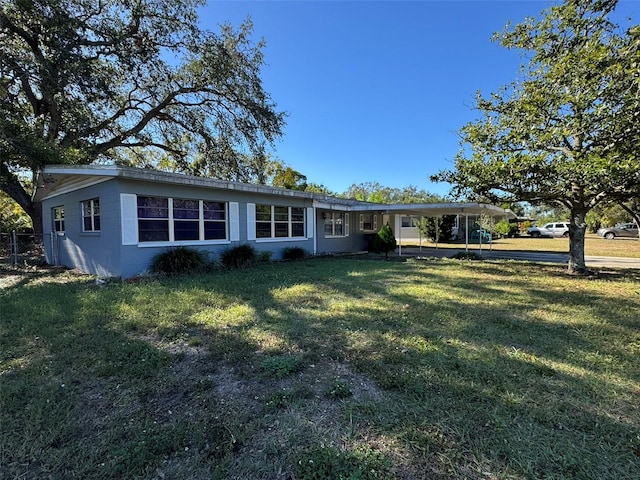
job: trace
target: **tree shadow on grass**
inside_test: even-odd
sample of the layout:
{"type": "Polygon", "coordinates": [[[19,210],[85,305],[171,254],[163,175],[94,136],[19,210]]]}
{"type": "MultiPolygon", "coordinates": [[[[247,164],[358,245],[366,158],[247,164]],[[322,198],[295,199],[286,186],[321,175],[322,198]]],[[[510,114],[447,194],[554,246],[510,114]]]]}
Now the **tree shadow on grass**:
{"type": "MultiPolygon", "coordinates": [[[[115,284],[102,288],[80,283],[54,286],[35,285],[4,293],[10,309],[3,341],[14,346],[3,355],[11,362],[8,389],[2,392],[14,418],[6,426],[9,457],[0,462],[14,470],[29,465],[31,478],[72,471],[70,478],[120,478],[151,471],[171,458],[176,475],[211,476],[211,462],[233,469],[220,476],[235,474],[238,459],[266,446],[248,437],[267,439],[275,434],[259,420],[263,416],[273,425],[298,414],[297,433],[281,431],[279,453],[272,453],[285,467],[293,452],[324,442],[360,442],[385,449],[404,478],[480,478],[483,470],[499,477],[627,478],[637,465],[637,410],[628,401],[637,390],[636,370],[594,365],[574,352],[595,352],[603,343],[597,339],[632,334],[633,320],[627,312],[614,322],[586,322],[587,334],[531,311],[541,303],[571,309],[582,308],[581,313],[602,320],[607,312],[634,306],[625,299],[607,299],[593,289],[578,293],[579,299],[566,301],[567,290],[551,291],[526,279],[503,281],[510,265],[475,264],[468,274],[453,271],[446,262],[422,264],[324,259],[285,265],[265,265],[252,270],[157,281],[144,285],[115,284]],[[330,377],[328,365],[348,365],[358,378],[374,380],[383,393],[373,398],[350,398],[318,404],[322,389],[291,400],[296,388],[319,385],[330,377]],[[302,370],[284,381],[263,376],[259,368],[265,356],[300,355],[302,370]],[[333,424],[334,431],[307,428],[319,419],[333,424]],[[35,449],[53,452],[34,463],[29,456],[35,449]],[[325,409],[324,418],[312,413],[312,404],[325,409]],[[489,299],[503,294],[500,310],[489,299]],[[23,414],[21,399],[33,396],[23,414]],[[273,411],[273,398],[285,407],[273,411]],[[474,275],[489,277],[474,283],[474,275]],[[82,407],[97,413],[88,417],[82,407]]],[[[612,358],[628,362],[630,353],[616,344],[612,358]]]]}

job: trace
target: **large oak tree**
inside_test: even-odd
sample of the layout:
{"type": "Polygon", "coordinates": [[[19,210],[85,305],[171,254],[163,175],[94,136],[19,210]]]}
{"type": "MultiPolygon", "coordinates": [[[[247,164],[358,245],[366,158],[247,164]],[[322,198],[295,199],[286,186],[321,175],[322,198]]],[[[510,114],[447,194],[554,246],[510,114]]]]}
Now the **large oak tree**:
{"type": "Polygon", "coordinates": [[[144,164],[168,162],[181,171],[237,177],[248,168],[242,161],[264,158],[264,147],[281,134],[284,118],[263,88],[260,75],[263,63],[262,44],[250,41],[251,25],[247,22],[237,29],[225,24],[219,33],[205,31],[198,27],[198,0],[5,0],[0,3],[0,188],[8,194],[32,217],[35,229],[41,228],[40,205],[34,203],[24,180],[48,163],[86,164],[96,162],[134,162],[140,158],[144,164]],[[190,167],[195,159],[199,160],[197,169],[190,167]]]}
{"type": "Polygon", "coordinates": [[[520,50],[524,60],[519,79],[486,97],[478,93],[475,102],[481,116],[463,127],[460,132],[463,148],[456,158],[454,170],[438,172],[431,180],[451,182],[456,196],[481,195],[500,202],[525,201],[536,204],[565,206],[570,212],[569,273],[585,273],[584,242],[586,228],[585,215],[598,204],[621,203],[638,196],[640,188],[640,47],[640,26],[623,31],[609,19],[617,4],[617,0],[570,0],[544,11],[539,19],[529,18],[514,26],[509,25],[495,37],[505,48],[520,50]]]}

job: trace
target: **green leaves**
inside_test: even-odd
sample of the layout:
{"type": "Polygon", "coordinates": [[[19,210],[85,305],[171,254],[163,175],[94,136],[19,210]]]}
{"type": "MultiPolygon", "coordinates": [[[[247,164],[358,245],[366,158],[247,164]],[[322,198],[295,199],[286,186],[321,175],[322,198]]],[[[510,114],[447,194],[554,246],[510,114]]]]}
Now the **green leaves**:
{"type": "MultiPolygon", "coordinates": [[[[221,145],[233,151],[258,155],[283,132],[284,118],[263,88],[260,73],[263,63],[262,42],[253,43],[250,21],[235,29],[227,24],[216,34],[198,29],[197,7],[203,2],[190,0],[105,0],[98,3],[81,0],[36,0],[28,2],[10,0],[0,4],[0,92],[7,101],[0,102],[0,141],[4,175],[15,176],[18,171],[34,171],[46,163],[90,163],[98,159],[121,160],[123,151],[131,152],[128,158],[159,158],[185,168],[197,153],[221,145]]],[[[230,154],[226,158],[232,165],[245,157],[230,154]]]]}
{"type": "MultiPolygon", "coordinates": [[[[433,181],[445,181],[453,184],[453,193],[458,196],[482,195],[496,201],[527,201],[533,203],[561,204],[571,208],[571,219],[581,217],[601,202],[624,201],[638,196],[640,189],[639,131],[636,124],[640,118],[639,34],[637,27],[622,35],[608,17],[618,2],[614,0],[572,1],[550,8],[538,19],[527,19],[495,36],[505,47],[522,50],[528,62],[523,68],[524,79],[512,83],[487,97],[478,94],[476,103],[482,117],[465,125],[460,131],[463,149],[456,158],[455,171],[443,171],[432,177],[433,181]]],[[[576,263],[584,265],[584,258],[578,258],[576,263]]],[[[583,247],[570,249],[579,253],[583,247]]],[[[579,236],[570,240],[578,243],[579,236]]]]}

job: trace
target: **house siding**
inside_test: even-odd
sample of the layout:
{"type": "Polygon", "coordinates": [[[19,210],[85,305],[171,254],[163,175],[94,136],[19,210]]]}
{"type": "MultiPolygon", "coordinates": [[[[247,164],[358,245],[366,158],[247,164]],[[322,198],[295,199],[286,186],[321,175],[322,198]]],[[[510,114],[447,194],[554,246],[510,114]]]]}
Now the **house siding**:
{"type": "MultiPolygon", "coordinates": [[[[171,247],[185,245],[207,252],[212,261],[224,250],[243,243],[251,244],[258,252],[270,251],[272,259],[280,259],[285,247],[299,247],[315,254],[368,251],[377,232],[388,220],[398,240],[405,233],[400,226],[400,214],[431,213],[437,215],[464,212],[468,208],[477,214],[489,211],[494,216],[505,216],[505,210],[483,204],[398,205],[387,206],[342,199],[316,194],[152,171],[112,166],[88,166],[82,167],[52,166],[44,169],[38,176],[41,187],[36,192],[43,209],[43,229],[49,240],[44,242],[47,261],[101,276],[133,277],[147,270],[153,257],[171,247]],[[146,196],[220,202],[226,203],[226,238],[217,240],[163,241],[140,241],[137,199],[139,195],[146,196]],[[255,238],[269,231],[266,224],[260,224],[258,233],[256,226],[256,206],[261,205],[303,208],[305,213],[304,224],[305,237],[255,238]],[[82,202],[96,198],[100,201],[100,232],[83,232],[82,202]],[[54,232],[53,207],[64,206],[65,232],[60,234],[54,232]],[[360,214],[373,215],[375,226],[367,230],[360,226],[360,214]],[[325,221],[332,218],[332,234],[325,234],[325,221]]],[[[201,209],[198,220],[199,235],[195,235],[196,225],[181,223],[186,229],[176,228],[180,219],[169,224],[168,237],[172,238],[181,231],[188,236],[201,237],[206,224],[201,209]]],[[[143,231],[146,239],[167,238],[167,233],[159,225],[148,222],[149,229],[143,231]]],[[[301,233],[299,212],[288,211],[288,234],[301,233]]],[[[271,234],[284,233],[281,213],[274,210],[271,217],[271,234]]]]}
{"type": "Polygon", "coordinates": [[[44,227],[45,234],[51,233],[49,238],[54,240],[45,242],[45,255],[48,263],[55,263],[71,268],[76,268],[80,271],[106,277],[121,275],[120,266],[120,215],[117,182],[113,180],[109,180],[102,183],[46,199],[42,202],[44,227]],[[82,222],[82,209],[81,202],[88,200],[98,198],[100,203],[100,232],[84,232],[82,222]],[[53,232],[52,208],[63,205],[65,213],[65,234],[58,234],[53,232]]]}
{"type": "MultiPolygon", "coordinates": [[[[255,218],[247,218],[248,204],[263,204],[306,208],[311,206],[311,200],[218,189],[197,187],[185,185],[174,185],[126,180],[120,180],[119,193],[140,195],[211,201],[234,202],[238,204],[237,240],[231,241],[230,216],[227,217],[227,241],[217,241],[213,243],[205,241],[192,243],[190,247],[206,252],[211,260],[215,260],[225,250],[234,246],[247,243],[252,245],[257,252],[270,251],[274,260],[282,257],[282,250],[286,247],[300,247],[310,252],[313,252],[313,239],[308,236],[300,239],[260,239],[248,240],[248,222],[255,222],[255,218]]],[[[121,276],[125,278],[139,274],[148,268],[153,257],[159,253],[179,243],[168,242],[162,245],[146,245],[142,243],[135,245],[122,245],[119,240],[121,255],[121,276]]]]}

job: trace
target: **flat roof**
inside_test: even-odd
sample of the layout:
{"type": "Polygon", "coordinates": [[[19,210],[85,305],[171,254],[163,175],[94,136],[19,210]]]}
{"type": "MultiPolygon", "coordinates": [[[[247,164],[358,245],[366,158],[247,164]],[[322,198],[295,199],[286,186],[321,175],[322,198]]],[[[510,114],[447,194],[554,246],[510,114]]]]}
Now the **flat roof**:
{"type": "Polygon", "coordinates": [[[315,207],[348,211],[379,212],[385,214],[397,213],[406,215],[425,216],[432,216],[461,214],[501,216],[508,218],[517,218],[511,210],[485,203],[446,202],[440,203],[406,204],[380,204],[336,197],[324,194],[279,188],[270,186],[235,182],[163,171],[113,165],[88,165],[80,166],[58,165],[47,165],[38,174],[36,180],[38,186],[33,199],[38,201],[106,181],[113,178],[118,178],[150,182],[227,190],[294,198],[312,199],[315,207]]]}

